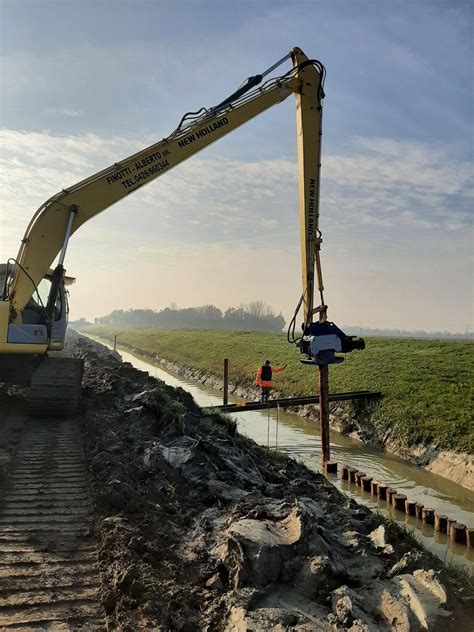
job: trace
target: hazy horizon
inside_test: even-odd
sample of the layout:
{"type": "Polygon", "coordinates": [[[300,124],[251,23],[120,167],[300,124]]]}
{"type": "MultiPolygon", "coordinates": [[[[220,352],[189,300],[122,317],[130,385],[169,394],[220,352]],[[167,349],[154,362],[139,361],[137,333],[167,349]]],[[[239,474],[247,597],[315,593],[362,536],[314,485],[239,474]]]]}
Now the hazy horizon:
{"type": "MultiPolygon", "coordinates": [[[[433,335],[445,335],[449,337],[454,336],[460,339],[470,339],[474,332],[468,329],[461,331],[451,331],[440,329],[436,330],[400,328],[393,328],[373,326],[369,326],[363,322],[355,323],[339,323],[337,324],[344,330],[346,334],[355,335],[363,335],[365,332],[374,335],[374,332],[383,332],[383,335],[391,336],[392,334],[387,332],[398,332],[406,334],[420,334],[428,336],[433,335]]],[[[108,317],[115,311],[129,311],[118,307],[108,313],[93,317],[89,319],[80,315],[76,318],[71,319],[71,322],[77,322],[81,320],[85,320],[94,325],[96,320],[100,320],[108,317]]],[[[183,310],[200,308],[210,306],[208,305],[193,305],[179,306],[175,304],[162,307],[162,309],[183,310]]],[[[242,304],[238,305],[228,305],[220,309],[223,315],[229,309],[242,307],[247,309],[248,305],[242,304]]],[[[138,311],[144,311],[151,310],[155,312],[162,311],[147,307],[135,307],[129,309],[134,309],[138,311]]],[[[265,304],[265,307],[269,309],[271,313],[276,316],[284,314],[273,309],[271,305],[265,304]]],[[[285,332],[294,313],[285,319],[285,325],[282,330],[285,332]]],[[[301,310],[298,315],[301,316],[301,310]]],[[[299,324],[296,325],[298,330],[299,324]]]]}
{"type": "MultiPolygon", "coordinates": [[[[474,329],[472,314],[472,111],[472,3],[461,1],[307,1],[214,2],[84,1],[59,2],[42,0],[18,3],[1,0],[1,179],[0,262],[16,255],[27,224],[38,207],[52,195],[170,134],[185,112],[214,105],[239,86],[246,77],[263,71],[296,45],[326,65],[327,77],[324,106],[320,219],[323,233],[322,264],[330,319],[339,324],[363,322],[367,328],[461,332],[474,329]]],[[[301,294],[294,99],[288,99],[86,224],[72,238],[66,259],[67,273],[78,278],[71,290],[71,318],[100,316],[117,309],[215,304],[220,309],[256,300],[267,302],[288,321],[301,294]]]]}

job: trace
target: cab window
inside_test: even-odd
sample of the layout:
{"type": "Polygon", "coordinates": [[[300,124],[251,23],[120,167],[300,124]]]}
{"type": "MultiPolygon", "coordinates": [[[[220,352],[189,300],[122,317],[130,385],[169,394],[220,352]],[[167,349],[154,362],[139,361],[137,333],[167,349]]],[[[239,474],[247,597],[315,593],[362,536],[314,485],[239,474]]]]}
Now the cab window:
{"type": "MultiPolygon", "coordinates": [[[[38,301],[38,294],[40,298],[42,305],[46,307],[51,286],[51,281],[45,278],[37,285],[38,292],[33,295],[32,299],[35,303],[40,304],[38,301]]],[[[54,320],[56,321],[61,318],[62,310],[61,294],[59,291],[56,301],[54,313],[54,320]]]]}

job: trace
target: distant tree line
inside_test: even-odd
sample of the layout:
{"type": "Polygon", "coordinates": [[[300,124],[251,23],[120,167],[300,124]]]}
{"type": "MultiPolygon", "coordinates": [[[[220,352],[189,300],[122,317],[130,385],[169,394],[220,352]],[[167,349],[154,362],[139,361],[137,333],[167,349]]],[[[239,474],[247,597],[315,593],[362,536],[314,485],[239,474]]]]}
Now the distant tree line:
{"type": "Polygon", "coordinates": [[[80,318],[75,320],[70,320],[68,324],[69,328],[79,331],[86,327],[91,325],[92,323],[88,321],[83,317],[80,318]]]}
{"type": "Polygon", "coordinates": [[[114,310],[108,315],[95,319],[95,324],[109,324],[136,327],[151,327],[171,329],[182,328],[223,329],[274,332],[281,332],[285,325],[285,320],[281,313],[276,315],[271,307],[260,301],[254,301],[235,308],[230,306],[225,312],[213,305],[206,305],[198,307],[180,308],[173,305],[160,311],[149,309],[114,310]]]}
{"type": "MultiPolygon", "coordinates": [[[[94,319],[95,324],[112,324],[136,327],[192,328],[242,330],[279,332],[285,327],[285,320],[281,314],[275,315],[271,308],[259,300],[236,308],[229,308],[223,312],[218,308],[211,305],[192,308],[179,309],[174,305],[159,311],[149,309],[125,310],[116,310],[105,316],[94,319]]],[[[445,331],[408,330],[381,328],[371,328],[358,326],[342,325],[342,329],[346,334],[379,337],[431,339],[455,339],[472,341],[473,337],[470,331],[456,333],[445,331]]],[[[69,322],[70,327],[78,331],[91,324],[85,317],[69,322]]]]}

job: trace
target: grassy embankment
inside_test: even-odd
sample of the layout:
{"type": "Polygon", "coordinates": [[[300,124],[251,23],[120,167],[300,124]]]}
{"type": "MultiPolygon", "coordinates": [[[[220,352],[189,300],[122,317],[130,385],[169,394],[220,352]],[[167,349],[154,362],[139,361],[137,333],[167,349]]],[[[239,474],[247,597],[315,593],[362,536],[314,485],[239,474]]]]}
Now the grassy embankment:
{"type": "MultiPolygon", "coordinates": [[[[347,355],[344,364],[330,366],[330,384],[332,392],[369,389],[383,392],[384,398],[374,406],[371,417],[380,437],[391,427],[392,435],[407,445],[434,443],[438,448],[474,452],[474,424],[472,420],[472,388],[474,380],[474,348],[471,343],[434,340],[371,338],[366,340],[367,350],[347,355]]],[[[115,326],[94,326],[86,329],[89,333],[110,339],[117,334],[119,343],[151,353],[182,366],[198,368],[221,377],[223,370],[223,357],[229,357],[231,382],[238,384],[252,384],[258,367],[267,357],[275,365],[288,364],[286,371],[275,376],[275,388],[285,396],[307,395],[315,392],[315,370],[300,364],[298,349],[287,343],[285,334],[271,334],[252,332],[235,332],[212,330],[181,330],[131,329],[115,326]]]]}

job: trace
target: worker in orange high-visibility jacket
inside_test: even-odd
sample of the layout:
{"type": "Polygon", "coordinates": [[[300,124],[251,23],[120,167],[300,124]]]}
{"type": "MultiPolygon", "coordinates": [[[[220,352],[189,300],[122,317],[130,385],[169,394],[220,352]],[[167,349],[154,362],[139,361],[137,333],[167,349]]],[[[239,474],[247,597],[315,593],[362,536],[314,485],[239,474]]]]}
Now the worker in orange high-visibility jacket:
{"type": "Polygon", "coordinates": [[[284,371],[287,365],[285,365],[282,367],[271,367],[270,360],[266,360],[264,365],[261,366],[258,370],[256,378],[256,385],[261,388],[261,401],[264,402],[268,401],[271,389],[273,387],[272,378],[272,374],[284,371]]]}

